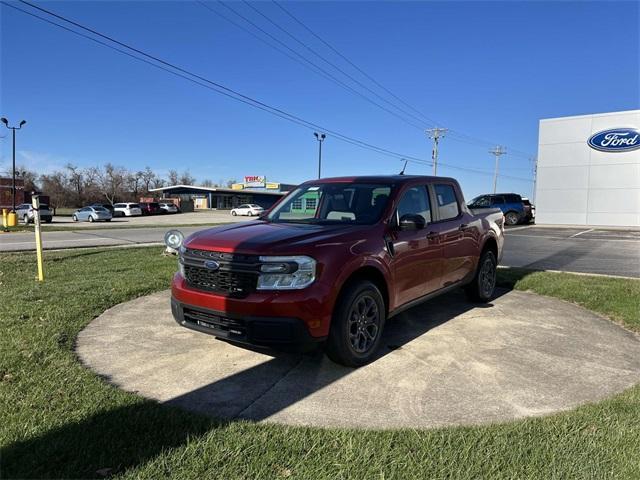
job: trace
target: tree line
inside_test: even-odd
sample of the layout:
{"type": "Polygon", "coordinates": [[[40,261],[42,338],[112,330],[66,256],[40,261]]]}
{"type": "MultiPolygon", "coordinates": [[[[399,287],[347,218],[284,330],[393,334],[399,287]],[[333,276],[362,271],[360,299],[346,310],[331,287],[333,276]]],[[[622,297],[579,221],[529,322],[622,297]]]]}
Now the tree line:
{"type": "MultiPolygon", "coordinates": [[[[150,191],[164,186],[182,184],[191,185],[195,184],[196,180],[187,169],[181,173],[176,170],[169,170],[166,178],[159,175],[147,166],[144,170],[132,171],[126,168],[108,163],[102,167],[88,167],[84,168],[68,163],[63,169],[46,174],[42,174],[20,167],[16,169],[19,174],[19,178],[23,179],[26,191],[37,190],[50,197],[50,206],[55,209],[61,207],[79,207],[96,202],[113,204],[120,202],[139,202],[141,197],[152,197],[157,196],[157,192],[150,191]]],[[[217,182],[207,179],[200,183],[201,186],[212,187],[230,187],[232,183],[236,183],[236,179],[224,180],[217,182]]]]}

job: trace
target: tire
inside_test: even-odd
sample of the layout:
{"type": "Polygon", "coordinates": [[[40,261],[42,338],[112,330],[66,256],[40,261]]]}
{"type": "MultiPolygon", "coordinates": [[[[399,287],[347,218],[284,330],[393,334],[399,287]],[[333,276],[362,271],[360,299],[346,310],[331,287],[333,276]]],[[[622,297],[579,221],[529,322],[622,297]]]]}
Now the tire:
{"type": "Polygon", "coordinates": [[[75,222],[79,221],[78,220],[77,216],[75,214],[72,216],[72,220],[75,222]]]}
{"type": "Polygon", "coordinates": [[[91,214],[88,218],[88,221],[91,223],[95,222],[94,221],[94,219],[92,215],[91,214]]]}
{"type": "Polygon", "coordinates": [[[106,222],[111,222],[111,219],[106,219],[106,222]]]}
{"type": "Polygon", "coordinates": [[[341,294],[334,309],[331,327],[327,341],[326,352],[328,357],[336,363],[350,367],[360,367],[373,360],[379,347],[386,318],[386,312],[384,300],[378,288],[372,283],[368,281],[359,281],[359,282],[348,285],[341,294]]]}
{"type": "Polygon", "coordinates": [[[497,261],[494,253],[490,250],[485,250],[480,258],[477,269],[472,282],[465,287],[465,291],[469,300],[476,302],[486,303],[493,297],[495,289],[497,273],[497,261]]]}
{"type": "Polygon", "coordinates": [[[52,217],[51,219],[47,219],[46,222],[47,223],[52,223],[52,217]]]}
{"type": "Polygon", "coordinates": [[[28,215],[24,215],[23,217],[23,221],[25,225],[28,225],[30,222],[29,223],[29,219],[28,215]]]}
{"type": "Polygon", "coordinates": [[[236,216],[238,214],[236,212],[232,210],[231,212],[232,216],[236,216]]]}
{"type": "Polygon", "coordinates": [[[508,225],[512,225],[510,226],[517,225],[519,222],[519,217],[517,213],[512,211],[511,211],[506,214],[505,215],[505,223],[508,225]]]}

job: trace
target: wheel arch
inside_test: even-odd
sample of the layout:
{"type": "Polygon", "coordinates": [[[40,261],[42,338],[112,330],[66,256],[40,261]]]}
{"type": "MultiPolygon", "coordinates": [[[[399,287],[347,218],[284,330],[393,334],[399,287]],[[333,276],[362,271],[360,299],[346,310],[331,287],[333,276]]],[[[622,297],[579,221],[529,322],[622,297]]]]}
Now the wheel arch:
{"type": "Polygon", "coordinates": [[[391,301],[388,283],[384,273],[380,268],[371,264],[365,264],[357,267],[343,280],[338,291],[334,305],[338,302],[348,286],[356,282],[365,280],[373,283],[381,292],[385,306],[386,313],[388,314],[390,307],[390,301],[391,301]]]}

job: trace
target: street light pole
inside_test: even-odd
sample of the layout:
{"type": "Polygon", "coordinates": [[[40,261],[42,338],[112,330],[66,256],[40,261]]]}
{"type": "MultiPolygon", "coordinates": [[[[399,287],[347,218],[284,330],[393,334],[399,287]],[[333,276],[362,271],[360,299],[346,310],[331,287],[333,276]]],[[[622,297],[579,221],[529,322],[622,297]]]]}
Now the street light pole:
{"type": "Polygon", "coordinates": [[[324,140],[327,136],[323,133],[314,132],[314,135],[318,141],[319,146],[318,161],[318,179],[322,178],[321,177],[321,172],[322,150],[322,144],[324,140]]]}
{"type": "Polygon", "coordinates": [[[25,120],[21,121],[18,127],[10,127],[7,119],[3,117],[0,121],[5,124],[6,128],[12,130],[13,149],[12,160],[12,212],[15,213],[16,201],[16,161],[15,157],[16,153],[16,130],[21,129],[24,124],[26,124],[25,120]]]}

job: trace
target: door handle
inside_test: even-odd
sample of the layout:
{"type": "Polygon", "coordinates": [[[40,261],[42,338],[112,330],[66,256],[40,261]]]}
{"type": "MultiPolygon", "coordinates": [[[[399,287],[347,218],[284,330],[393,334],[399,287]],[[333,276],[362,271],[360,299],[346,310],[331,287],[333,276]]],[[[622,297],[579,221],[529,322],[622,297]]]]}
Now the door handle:
{"type": "Polygon", "coordinates": [[[426,238],[429,240],[437,239],[439,235],[438,232],[432,231],[431,231],[427,233],[426,238]]]}
{"type": "Polygon", "coordinates": [[[469,225],[464,223],[460,225],[458,229],[461,231],[463,231],[469,228],[469,225]]]}

